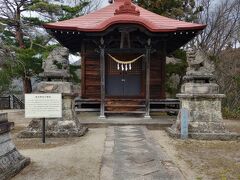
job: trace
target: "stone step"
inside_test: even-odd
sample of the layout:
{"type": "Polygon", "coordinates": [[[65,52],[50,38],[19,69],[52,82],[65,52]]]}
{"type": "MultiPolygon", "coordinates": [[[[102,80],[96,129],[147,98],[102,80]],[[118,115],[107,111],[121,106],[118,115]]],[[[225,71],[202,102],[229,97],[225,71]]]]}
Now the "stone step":
{"type": "Polygon", "coordinates": [[[110,114],[122,113],[125,114],[143,114],[147,112],[143,111],[105,111],[105,113],[110,114]]]}
{"type": "Polygon", "coordinates": [[[98,108],[75,108],[75,111],[78,112],[98,112],[101,110],[98,108]]]}
{"type": "Polygon", "coordinates": [[[145,107],[145,105],[133,104],[122,104],[118,103],[120,104],[106,104],[105,107],[145,107]]]}

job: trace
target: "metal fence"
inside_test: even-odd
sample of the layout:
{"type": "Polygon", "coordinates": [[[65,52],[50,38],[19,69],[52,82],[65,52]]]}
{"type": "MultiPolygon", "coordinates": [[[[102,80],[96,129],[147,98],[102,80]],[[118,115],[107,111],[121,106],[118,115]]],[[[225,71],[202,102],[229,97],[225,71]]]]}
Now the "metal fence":
{"type": "Polygon", "coordinates": [[[0,97],[0,109],[11,109],[11,96],[7,96],[5,97],[0,97]]]}
{"type": "Polygon", "coordinates": [[[24,109],[24,105],[25,106],[22,100],[21,100],[17,97],[14,95],[12,95],[13,109],[24,109]]]}
{"type": "Polygon", "coordinates": [[[14,95],[8,95],[10,96],[0,97],[0,110],[11,109],[24,109],[24,105],[23,101],[14,95]]]}

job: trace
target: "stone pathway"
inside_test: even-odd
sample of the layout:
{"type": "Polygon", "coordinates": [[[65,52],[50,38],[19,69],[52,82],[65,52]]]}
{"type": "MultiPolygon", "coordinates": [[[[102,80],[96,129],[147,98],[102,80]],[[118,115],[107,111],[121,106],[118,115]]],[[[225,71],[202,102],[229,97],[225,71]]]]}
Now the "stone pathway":
{"type": "Polygon", "coordinates": [[[180,180],[184,178],[178,168],[174,164],[168,156],[166,152],[156,143],[154,141],[149,134],[148,130],[143,126],[120,126],[116,127],[109,127],[107,131],[107,137],[105,143],[105,150],[103,155],[101,171],[101,180],[180,180]]]}

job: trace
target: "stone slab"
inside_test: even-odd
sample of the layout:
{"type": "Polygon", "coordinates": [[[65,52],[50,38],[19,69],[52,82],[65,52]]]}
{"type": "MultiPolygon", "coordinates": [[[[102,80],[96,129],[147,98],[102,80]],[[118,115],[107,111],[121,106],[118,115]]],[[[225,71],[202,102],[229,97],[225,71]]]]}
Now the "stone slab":
{"type": "Polygon", "coordinates": [[[184,83],[181,88],[181,92],[187,94],[215,94],[219,92],[219,86],[217,84],[213,83],[184,83]]]}
{"type": "Polygon", "coordinates": [[[99,120],[98,117],[99,116],[98,113],[85,113],[81,112],[78,116],[79,120],[81,124],[90,128],[98,128],[114,126],[140,126],[146,126],[152,129],[152,128],[157,129],[168,127],[170,127],[174,122],[176,118],[175,116],[164,116],[156,117],[152,116],[152,118],[153,119],[147,120],[141,117],[135,118],[137,117],[131,117],[127,116],[125,117],[121,115],[122,116],[108,117],[107,119],[103,120],[99,120]]]}
{"type": "Polygon", "coordinates": [[[68,94],[72,94],[72,83],[68,82],[58,82],[60,81],[55,82],[51,81],[49,82],[43,81],[38,84],[38,92],[45,93],[59,93],[68,94]]]}
{"type": "Polygon", "coordinates": [[[180,171],[176,166],[170,159],[165,151],[153,140],[145,126],[112,126],[108,127],[108,131],[105,146],[105,150],[103,155],[101,171],[100,178],[102,180],[140,180],[150,179],[157,180],[162,179],[175,180],[179,180],[184,179],[180,171]],[[112,138],[108,138],[109,135],[112,138]]]}

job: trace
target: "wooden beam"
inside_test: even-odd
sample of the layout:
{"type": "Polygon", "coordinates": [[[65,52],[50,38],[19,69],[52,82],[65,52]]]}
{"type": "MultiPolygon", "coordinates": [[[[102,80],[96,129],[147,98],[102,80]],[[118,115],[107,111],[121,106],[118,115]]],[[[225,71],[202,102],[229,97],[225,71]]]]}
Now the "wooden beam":
{"type": "Polygon", "coordinates": [[[147,42],[146,51],[146,55],[145,57],[146,61],[145,65],[146,63],[146,98],[145,102],[146,106],[146,112],[144,118],[147,119],[151,119],[150,114],[150,67],[151,45],[151,39],[149,38],[147,42]]]}
{"type": "Polygon", "coordinates": [[[143,48],[121,48],[123,49],[117,48],[118,49],[111,48],[113,49],[106,49],[106,52],[109,53],[122,53],[120,54],[127,53],[134,53],[132,54],[137,53],[143,53],[145,49],[143,48]]]}
{"type": "Polygon", "coordinates": [[[157,33],[151,32],[147,29],[144,27],[140,25],[132,24],[118,24],[114,25],[101,32],[87,32],[81,33],[89,37],[93,37],[106,36],[112,32],[116,31],[116,30],[118,31],[122,29],[127,27],[128,29],[132,29],[135,30],[133,29],[137,30],[135,32],[138,30],[143,33],[147,35],[145,36],[152,37],[168,37],[169,35],[169,33],[167,32],[157,33]]]}
{"type": "Polygon", "coordinates": [[[99,119],[106,119],[105,112],[105,51],[104,40],[102,37],[100,43],[101,44],[100,47],[100,66],[101,82],[101,97],[100,114],[99,119]]]}

